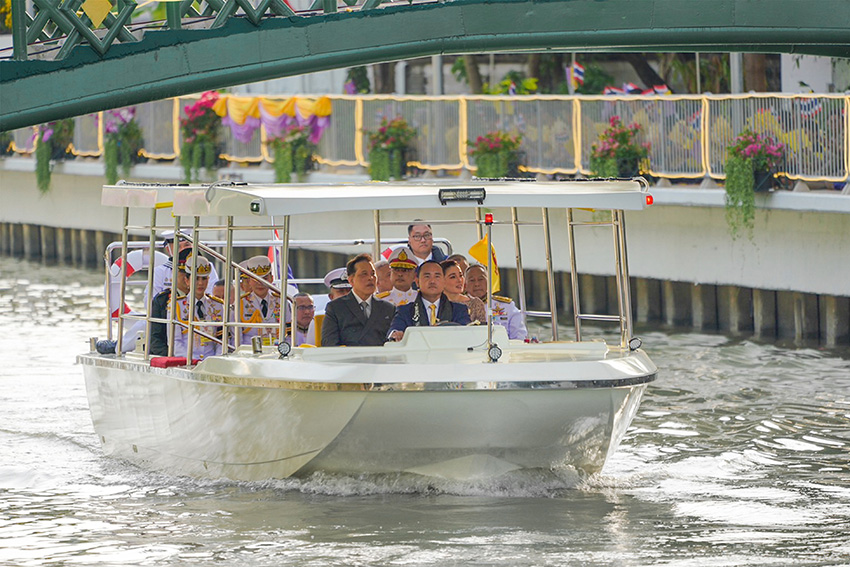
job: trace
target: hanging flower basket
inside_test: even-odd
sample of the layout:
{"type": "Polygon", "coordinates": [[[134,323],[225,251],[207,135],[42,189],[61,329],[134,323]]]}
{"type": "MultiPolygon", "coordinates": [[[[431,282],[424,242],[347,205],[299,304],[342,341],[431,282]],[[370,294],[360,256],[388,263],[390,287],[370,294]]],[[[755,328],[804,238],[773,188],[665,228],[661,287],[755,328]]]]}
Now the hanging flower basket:
{"type": "Polygon", "coordinates": [[[131,166],[144,160],[139,153],[143,146],[143,141],[141,129],[135,119],[136,107],[128,107],[104,112],[104,151],[105,173],[108,184],[115,184],[119,176],[119,170],[124,177],[129,176],[131,166]]]}
{"type": "Polygon", "coordinates": [[[493,131],[483,136],[479,136],[474,142],[470,140],[469,144],[471,148],[469,152],[470,157],[474,158],[477,168],[476,177],[483,178],[503,178],[508,176],[512,171],[516,172],[519,165],[519,150],[522,139],[521,135],[512,136],[506,132],[500,131],[493,131]]]}
{"type": "Polygon", "coordinates": [[[370,162],[369,171],[371,179],[378,181],[387,181],[392,178],[397,179],[402,179],[406,163],[406,156],[417,134],[417,130],[413,128],[400,116],[390,120],[383,118],[377,131],[369,134],[369,158],[370,162]]]}
{"type": "Polygon", "coordinates": [[[181,119],[182,146],[180,152],[180,157],[184,170],[184,181],[188,183],[200,181],[200,169],[204,169],[207,177],[211,177],[219,162],[221,131],[221,119],[212,108],[220,96],[214,91],[208,91],[203,94],[200,99],[193,104],[184,107],[185,117],[181,119]]]}
{"type": "Polygon", "coordinates": [[[308,174],[313,169],[316,146],[313,142],[314,134],[310,125],[306,124],[302,126],[293,125],[286,130],[284,136],[270,139],[268,143],[271,148],[274,159],[275,181],[279,183],[286,183],[291,182],[292,173],[296,173],[296,177],[299,182],[305,182],[308,174]]]}
{"type": "Polygon", "coordinates": [[[52,170],[50,161],[61,161],[74,159],[75,155],[71,153],[75,123],[73,119],[65,119],[40,125],[35,136],[36,174],[37,187],[41,193],[49,192],[52,170]]]}
{"type": "Polygon", "coordinates": [[[612,116],[609,121],[609,125],[599,137],[599,141],[593,144],[591,150],[590,164],[591,174],[595,177],[610,177],[629,178],[639,175],[641,162],[647,159],[650,147],[650,143],[639,143],[637,139],[642,126],[634,122],[628,126],[624,125],[619,116],[612,116]]]}
{"type": "Polygon", "coordinates": [[[746,130],[734,139],[734,143],[727,148],[726,175],[725,189],[726,193],[725,206],[727,223],[733,239],[737,238],[742,230],[746,230],[749,238],[752,239],[755,210],[754,192],[768,192],[773,190],[775,183],[774,171],[784,158],[784,145],[775,141],[769,137],[754,133],[750,130],[746,130]]]}

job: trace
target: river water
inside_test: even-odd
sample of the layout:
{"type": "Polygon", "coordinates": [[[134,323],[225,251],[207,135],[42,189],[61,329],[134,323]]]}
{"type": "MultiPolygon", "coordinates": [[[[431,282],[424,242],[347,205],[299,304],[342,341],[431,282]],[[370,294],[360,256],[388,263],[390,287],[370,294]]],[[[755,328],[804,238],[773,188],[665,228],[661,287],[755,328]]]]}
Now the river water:
{"type": "Polygon", "coordinates": [[[623,445],[599,475],[580,482],[538,472],[471,484],[437,482],[402,476],[353,477],[318,475],[308,479],[245,483],[189,479],[152,472],[103,456],[91,425],[81,368],[75,365],[75,354],[87,350],[87,337],[104,333],[101,274],[0,258],[0,565],[405,565],[662,565],[727,566],[750,565],[850,565],[850,352],[783,348],[723,336],[642,329],[644,344],[659,368],[659,379],[651,385],[623,445]]]}

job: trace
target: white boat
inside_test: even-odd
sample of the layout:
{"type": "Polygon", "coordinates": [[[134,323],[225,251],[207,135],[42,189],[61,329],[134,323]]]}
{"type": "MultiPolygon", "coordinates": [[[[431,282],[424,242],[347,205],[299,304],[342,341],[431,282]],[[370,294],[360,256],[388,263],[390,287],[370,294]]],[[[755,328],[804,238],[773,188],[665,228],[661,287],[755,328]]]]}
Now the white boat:
{"type": "MultiPolygon", "coordinates": [[[[121,255],[130,253],[129,233],[140,228],[151,237],[143,244],[153,250],[156,230],[180,227],[181,219],[192,219],[196,247],[204,227],[225,233],[222,259],[229,266],[240,228],[280,227],[279,253],[286,266],[290,249],[290,216],[339,211],[374,211],[374,251],[381,250],[382,211],[412,210],[432,224],[439,223],[440,210],[468,208],[471,230],[489,231],[488,219],[480,220],[481,206],[510,218],[516,240],[521,308],[530,316],[545,315],[525,309],[519,240],[520,213],[533,208],[542,219],[546,259],[550,259],[550,209],[567,209],[571,274],[577,274],[574,229],[581,225],[607,226],[612,234],[619,312],[613,315],[581,314],[577,278],[572,278],[575,341],[559,339],[556,308],[545,314],[552,322],[552,340],[536,343],[510,339],[500,325],[409,327],[402,341],[378,347],[279,348],[255,343],[192,365],[154,367],[146,351],[104,356],[94,351],[77,357],[83,367],[93,422],[105,453],[176,474],[243,480],[301,477],[320,471],[348,473],[410,473],[456,479],[492,477],[520,469],[564,469],[586,474],[598,472],[622,440],[648,384],[656,378],[657,369],[633,335],[623,212],[643,209],[651,200],[642,179],[612,181],[423,183],[323,185],[105,186],[102,204],[124,208],[125,229],[121,255]],[[618,324],[618,341],[582,340],[582,321],[618,324]],[[579,223],[572,214],[578,208],[606,211],[605,219],[579,223]],[[174,224],[156,226],[157,208],[173,205],[174,224]]],[[[118,339],[129,315],[119,315],[108,329],[118,326],[118,339]]],[[[239,323],[226,323],[225,337],[230,337],[239,323]]],[[[554,281],[552,260],[547,261],[550,289],[554,281]]],[[[289,285],[284,269],[279,290],[289,285]]],[[[123,304],[126,283],[119,285],[123,304]]]]}

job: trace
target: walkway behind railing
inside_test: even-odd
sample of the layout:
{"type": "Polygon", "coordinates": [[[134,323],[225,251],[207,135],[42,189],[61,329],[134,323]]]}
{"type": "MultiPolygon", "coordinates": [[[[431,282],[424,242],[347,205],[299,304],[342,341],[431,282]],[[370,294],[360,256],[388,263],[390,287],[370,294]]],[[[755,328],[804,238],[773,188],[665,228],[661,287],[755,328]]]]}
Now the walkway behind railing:
{"type": "MultiPolygon", "coordinates": [[[[747,128],[772,137],[787,146],[784,174],[793,180],[838,182],[850,180],[850,95],[806,95],[750,94],[742,95],[574,96],[539,95],[523,96],[392,96],[388,95],[332,96],[331,122],[318,147],[318,162],[332,166],[368,166],[368,132],[376,130],[383,117],[403,116],[419,132],[414,144],[416,159],[410,164],[425,170],[475,170],[475,162],[467,155],[467,141],[497,129],[521,135],[527,172],[549,174],[588,174],[591,147],[615,114],[627,124],[635,122],[642,126],[641,141],[651,143],[648,174],[664,178],[725,178],[726,148],[738,133],[747,128]]],[[[175,159],[180,151],[179,116],[188,99],[182,97],[138,105],[137,117],[144,134],[145,146],[142,154],[149,159],[175,159]]],[[[99,156],[103,151],[102,117],[91,115],[76,118],[74,153],[81,156],[99,156]]],[[[259,129],[249,144],[238,143],[225,127],[223,158],[232,162],[273,161],[262,142],[266,135],[259,129]]],[[[31,153],[33,132],[30,128],[14,132],[14,150],[20,153],[31,153]]]]}

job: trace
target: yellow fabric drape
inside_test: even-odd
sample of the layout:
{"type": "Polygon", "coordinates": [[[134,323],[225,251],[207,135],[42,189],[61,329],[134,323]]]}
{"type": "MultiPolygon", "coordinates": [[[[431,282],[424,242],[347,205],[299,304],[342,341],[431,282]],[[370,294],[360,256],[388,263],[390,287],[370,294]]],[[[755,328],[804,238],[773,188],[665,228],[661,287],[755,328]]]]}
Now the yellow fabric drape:
{"type": "Polygon", "coordinates": [[[259,118],[259,99],[255,97],[237,97],[229,95],[223,95],[214,104],[212,108],[216,114],[222,117],[229,116],[236,124],[243,125],[248,117],[259,118]]]}

